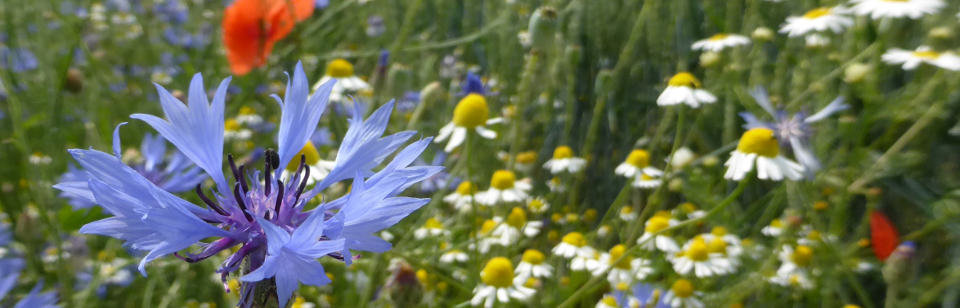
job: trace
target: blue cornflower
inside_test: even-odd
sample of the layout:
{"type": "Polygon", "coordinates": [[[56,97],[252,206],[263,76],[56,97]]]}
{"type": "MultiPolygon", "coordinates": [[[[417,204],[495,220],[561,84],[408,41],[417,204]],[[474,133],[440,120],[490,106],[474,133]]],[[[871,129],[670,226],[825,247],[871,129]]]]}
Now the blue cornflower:
{"type": "Polygon", "coordinates": [[[242,302],[249,303],[255,282],[275,278],[280,306],[284,307],[298,283],[321,285],[329,282],[316,258],[326,256],[352,263],[351,250],[385,252],[392,244],[374,235],[426,204],[430,199],[396,197],[400,192],[440,171],[440,166],[410,166],[432,140],[428,137],[399,150],[415,134],[412,130],[383,137],[393,106],[392,101],[378,109],[365,121],[357,105],[330,173],[310,190],[306,188],[310,171],[305,166],[305,156],[298,154],[313,134],[327,103],[335,81],[323,83],[312,96],[302,66],[299,62],[284,92],[287,97],[272,96],[281,104],[281,119],[278,128],[278,151],[265,150],[263,170],[253,170],[248,164],[237,167],[231,155],[227,156],[233,184],[229,183],[223,171],[224,104],[230,79],[223,80],[209,103],[200,74],[194,76],[187,95],[188,104],[182,103],[161,86],[157,88],[166,119],[144,114],[130,116],[148,123],[212,178],[216,186],[207,192],[198,184],[195,191],[207,208],[197,206],[158,187],[132,168],[123,164],[118,156],[94,150],[73,149],[69,151],[90,176],[88,185],[96,201],[114,216],[82,226],[80,233],[104,235],[124,240],[127,248],[148,252],[137,267],[146,276],[145,264],[159,257],[172,254],[188,262],[197,262],[237,245],[242,246],[224,261],[217,271],[225,282],[229,274],[240,269],[245,259],[250,267],[241,280],[245,282],[241,296],[242,302]],[[351,191],[341,198],[323,203],[310,211],[304,210],[308,202],[332,184],[353,179],[351,191]],[[298,160],[297,170],[283,177],[283,167],[298,160]],[[178,253],[196,244],[203,248],[197,253],[178,253]],[[373,172],[388,157],[394,157],[387,165],[373,172]],[[207,238],[218,238],[209,243],[198,242],[207,238]]]}
{"type": "MultiPolygon", "coordinates": [[[[184,192],[192,189],[206,178],[201,169],[193,165],[189,159],[178,151],[174,151],[168,157],[166,149],[166,142],[162,136],[157,136],[147,133],[144,137],[140,148],[143,158],[142,162],[132,164],[129,166],[152,183],[162,189],[172,193],[184,192]]],[[[56,187],[61,190],[60,196],[68,199],[70,204],[76,209],[87,208],[96,204],[94,197],[88,186],[90,176],[82,169],[69,164],[68,171],[61,176],[60,182],[56,187]]],[[[119,127],[127,123],[122,123],[114,130],[113,149],[115,156],[120,157],[122,150],[120,144],[119,127]]]]}
{"type": "MultiPolygon", "coordinates": [[[[437,173],[420,183],[420,192],[422,193],[429,194],[437,191],[441,189],[453,189],[458,186],[460,182],[460,178],[451,177],[449,173],[442,171],[437,173]]],[[[440,151],[436,153],[431,163],[427,164],[423,159],[418,159],[417,164],[420,165],[443,165],[446,159],[448,153],[440,151]]]]}
{"type": "Polygon", "coordinates": [[[154,12],[158,18],[160,20],[166,23],[177,25],[185,23],[188,19],[188,9],[184,3],[179,0],[168,0],[166,1],[160,1],[154,4],[154,12]]]}
{"type": "Polygon", "coordinates": [[[329,0],[315,0],[315,8],[318,9],[324,9],[329,6],[329,0]]]}
{"type": "Polygon", "coordinates": [[[468,72],[461,86],[461,91],[459,94],[460,96],[464,96],[468,94],[475,93],[481,95],[486,95],[487,91],[483,82],[481,78],[477,75],[472,72],[468,72]]]}
{"type": "Polygon", "coordinates": [[[402,97],[399,100],[397,104],[397,110],[402,112],[406,112],[414,110],[421,100],[421,96],[419,91],[406,91],[402,97]]]}
{"type": "MultiPolygon", "coordinates": [[[[4,298],[15,285],[25,264],[23,259],[15,257],[9,257],[0,259],[0,301],[4,298]]],[[[36,307],[41,308],[56,307],[57,297],[55,293],[51,292],[39,293],[42,288],[42,282],[35,285],[31,292],[17,303],[13,308],[32,308],[36,307]]],[[[0,223],[0,248],[6,249],[13,237],[6,224],[0,223]]]]}
{"type": "Polygon", "coordinates": [[[25,48],[16,48],[0,47],[0,68],[5,69],[9,69],[16,73],[36,69],[38,65],[37,59],[31,51],[25,48]]]}
{"type": "Polygon", "coordinates": [[[766,128],[774,131],[776,137],[783,146],[789,146],[799,163],[804,167],[807,177],[811,177],[821,166],[818,160],[810,147],[810,139],[812,135],[810,124],[820,121],[835,113],[848,109],[849,105],[845,104],[842,96],[835,99],[825,107],[812,115],[807,116],[805,112],[799,112],[790,116],[785,110],[774,108],[765,89],[758,86],[749,93],[763,109],[774,118],[773,122],[760,121],[754,114],[742,111],[739,115],[747,122],[742,126],[746,129],[759,128],[766,128]]]}

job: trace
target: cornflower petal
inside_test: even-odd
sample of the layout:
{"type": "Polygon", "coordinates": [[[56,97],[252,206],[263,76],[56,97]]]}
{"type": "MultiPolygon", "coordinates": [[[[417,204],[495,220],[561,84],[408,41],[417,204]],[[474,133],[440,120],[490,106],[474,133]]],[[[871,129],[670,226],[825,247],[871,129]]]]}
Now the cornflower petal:
{"type": "MultiPolygon", "coordinates": [[[[321,86],[308,98],[310,87],[303,69],[302,63],[298,62],[293,75],[292,82],[288,82],[285,97],[281,105],[281,120],[279,125],[278,142],[279,166],[286,166],[303,147],[313,134],[322,115],[326,108],[331,91],[336,81],[332,80],[325,83],[321,86]]],[[[283,170],[277,169],[278,175],[283,170]]]]}
{"type": "Polygon", "coordinates": [[[206,171],[216,183],[220,191],[229,191],[222,169],[224,124],[224,107],[227,88],[231,79],[228,77],[221,82],[214,96],[212,103],[208,103],[203,85],[202,75],[198,73],[194,76],[190,86],[188,103],[186,106],[160,85],[156,85],[159,94],[161,105],[167,120],[149,114],[132,114],[131,118],[142,120],[151,126],[169,141],[198,166],[206,171]]]}

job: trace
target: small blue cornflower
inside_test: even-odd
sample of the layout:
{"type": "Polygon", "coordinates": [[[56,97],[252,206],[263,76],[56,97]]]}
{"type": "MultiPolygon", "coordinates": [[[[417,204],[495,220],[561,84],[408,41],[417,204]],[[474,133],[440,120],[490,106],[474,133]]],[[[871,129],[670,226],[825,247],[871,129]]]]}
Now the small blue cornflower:
{"type": "MultiPolygon", "coordinates": [[[[201,169],[195,166],[188,158],[178,151],[174,150],[168,156],[166,142],[162,136],[146,133],[140,147],[143,160],[129,165],[129,166],[153,184],[166,191],[173,193],[179,193],[189,191],[204,180],[206,176],[201,169]]],[[[90,176],[82,169],[69,164],[68,169],[60,178],[60,182],[56,187],[61,190],[60,196],[69,200],[69,204],[76,209],[88,208],[96,204],[95,199],[88,186],[90,176]]],[[[114,155],[120,158],[122,151],[119,135],[119,128],[126,123],[121,123],[114,131],[113,139],[114,155]]]]}
{"type": "Polygon", "coordinates": [[[742,112],[738,114],[747,122],[742,126],[746,129],[765,128],[772,130],[782,146],[787,146],[792,149],[793,153],[797,160],[803,167],[807,177],[812,177],[815,172],[821,168],[820,163],[811,149],[810,142],[812,131],[810,124],[820,121],[835,113],[848,109],[850,105],[844,104],[844,97],[838,97],[821,110],[809,116],[804,112],[799,112],[791,116],[785,110],[774,108],[765,89],[758,86],[749,93],[763,109],[774,118],[773,122],[760,121],[757,116],[748,112],[742,112]]]}
{"type": "Polygon", "coordinates": [[[0,69],[8,69],[16,73],[32,70],[38,68],[38,61],[34,54],[29,50],[25,48],[16,48],[0,47],[0,69]]]}
{"type": "MultiPolygon", "coordinates": [[[[0,275],[0,300],[4,299],[9,292],[15,285],[25,264],[24,259],[17,257],[10,257],[0,256],[0,275]]],[[[42,281],[35,285],[31,292],[15,304],[14,308],[44,308],[57,307],[57,295],[53,292],[48,292],[40,293],[43,284],[42,281]]],[[[12,235],[6,224],[0,222],[0,249],[6,250],[12,239],[12,235]]]]}
{"type": "Polygon", "coordinates": [[[299,284],[320,285],[329,283],[322,266],[316,259],[327,256],[350,264],[353,260],[352,251],[384,252],[392,248],[391,244],[376,235],[427,203],[429,199],[397,197],[402,191],[442,170],[440,166],[410,166],[432,141],[428,137],[403,147],[416,132],[410,130],[383,137],[394,103],[386,103],[365,120],[356,104],[330,173],[312,188],[307,187],[310,169],[305,166],[305,155],[298,154],[312,136],[327,105],[335,80],[321,84],[312,95],[302,65],[298,63],[286,87],[284,99],[274,95],[281,107],[276,150],[266,149],[261,171],[250,165],[237,166],[232,156],[227,154],[231,182],[223,170],[224,108],[230,77],[221,82],[210,103],[200,73],[193,77],[185,104],[157,84],[157,89],[166,119],[146,114],[133,114],[132,118],[144,121],[156,130],[210,177],[215,187],[206,190],[199,184],[194,189],[206,207],[195,205],[158,187],[134,169],[123,164],[118,156],[94,150],[73,149],[69,151],[90,176],[88,185],[96,201],[114,216],[82,226],[80,233],[104,235],[124,240],[127,248],[147,252],[137,267],[144,276],[147,262],[172,254],[187,262],[198,262],[236,246],[240,246],[217,270],[226,287],[227,276],[244,268],[242,274],[241,303],[250,304],[256,284],[274,278],[280,307],[284,307],[299,284]],[[345,195],[306,211],[307,204],[330,186],[345,180],[352,180],[351,190],[345,195]],[[283,177],[285,168],[292,162],[297,168],[283,177]],[[196,253],[180,252],[196,245],[200,249],[196,253]],[[393,157],[386,165],[379,168],[388,157],[393,157]],[[200,242],[213,237],[212,242],[200,242]]]}

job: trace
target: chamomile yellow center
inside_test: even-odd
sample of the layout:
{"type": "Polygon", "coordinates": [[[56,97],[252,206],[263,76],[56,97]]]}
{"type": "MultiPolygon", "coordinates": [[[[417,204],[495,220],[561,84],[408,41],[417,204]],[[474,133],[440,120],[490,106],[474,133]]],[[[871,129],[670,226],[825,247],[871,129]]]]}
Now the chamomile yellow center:
{"type": "Polygon", "coordinates": [[[497,224],[496,221],[490,219],[486,219],[481,226],[481,228],[480,232],[484,234],[488,234],[489,233],[495,228],[497,224]]]}
{"type": "Polygon", "coordinates": [[[303,148],[290,161],[286,167],[287,170],[291,171],[295,171],[299,166],[301,154],[305,159],[305,164],[309,165],[313,165],[318,162],[320,157],[318,151],[311,141],[307,141],[303,148]]]}
{"type": "Polygon", "coordinates": [[[696,261],[706,261],[709,256],[708,246],[707,245],[702,238],[695,239],[684,253],[685,256],[691,260],[696,261]]]}
{"type": "Polygon", "coordinates": [[[555,148],[553,155],[554,160],[555,159],[561,159],[572,158],[573,156],[573,152],[571,148],[567,146],[559,146],[555,148]]]}
{"type": "Polygon", "coordinates": [[[571,232],[567,234],[562,238],[562,242],[578,247],[582,247],[586,245],[586,241],[582,234],[578,232],[571,232]]]}
{"type": "Polygon", "coordinates": [[[647,221],[645,228],[645,232],[650,233],[656,233],[668,228],[670,226],[669,219],[665,217],[659,216],[654,216],[647,221]]]}
{"type": "Polygon", "coordinates": [[[514,207],[511,211],[506,220],[507,224],[516,228],[521,228],[525,225],[527,221],[527,217],[526,213],[523,209],[518,207],[514,207]]]}
{"type": "Polygon", "coordinates": [[[925,59],[932,60],[936,59],[940,57],[940,53],[935,51],[915,51],[911,54],[915,57],[925,59]]]}
{"type": "Polygon", "coordinates": [[[686,298],[692,296],[694,292],[694,288],[692,283],[685,279],[679,279],[672,285],[671,290],[677,298],[686,298]]]}
{"type": "Polygon", "coordinates": [[[520,164],[530,164],[535,162],[537,158],[537,153],[533,151],[525,151],[527,152],[522,152],[517,154],[516,158],[516,162],[520,164]]]}
{"type": "Polygon", "coordinates": [[[697,209],[696,205],[690,202],[685,202],[680,205],[680,207],[683,212],[688,214],[691,213],[695,212],[697,209]]]}
{"type": "Polygon", "coordinates": [[[499,170],[493,173],[491,180],[491,187],[500,190],[504,190],[508,189],[513,188],[516,178],[515,174],[511,171],[507,170],[499,170]]]}
{"type": "Polygon", "coordinates": [[[239,111],[239,114],[242,115],[252,115],[256,114],[256,112],[253,108],[246,106],[242,106],[239,111]]]}
{"type": "Polygon", "coordinates": [[[699,80],[692,74],[688,72],[680,72],[673,76],[668,82],[668,86],[679,87],[700,88],[701,84],[699,80]]]}
{"type": "Polygon", "coordinates": [[[639,149],[635,149],[627,156],[626,162],[631,165],[638,168],[643,168],[649,166],[650,158],[649,154],[647,151],[639,149]]]}
{"type": "Polygon", "coordinates": [[[533,199],[528,203],[528,207],[531,209],[535,210],[539,210],[543,208],[544,206],[544,204],[542,200],[538,199],[533,199]]]}
{"type": "Polygon", "coordinates": [[[720,237],[725,236],[728,232],[726,228],[721,226],[716,226],[711,230],[711,234],[715,236],[720,237]]]}
{"type": "Polygon", "coordinates": [[[801,267],[805,267],[811,264],[813,254],[813,250],[809,247],[804,245],[800,245],[790,254],[790,260],[795,264],[801,267]]]}
{"type": "MultiPolygon", "coordinates": [[[[609,262],[615,262],[622,257],[623,257],[627,250],[625,246],[621,244],[618,244],[610,249],[609,254],[609,262]]],[[[624,258],[612,266],[623,269],[631,269],[629,258],[624,258]]]]}
{"type": "Polygon", "coordinates": [[[527,263],[536,265],[543,263],[545,259],[545,255],[541,252],[535,249],[527,249],[522,256],[522,261],[527,263]]]}
{"type": "Polygon", "coordinates": [[[612,307],[618,307],[618,305],[615,297],[609,295],[605,295],[602,300],[602,303],[607,306],[612,307]]]}
{"type": "Polygon", "coordinates": [[[453,123],[457,126],[468,128],[472,128],[483,125],[488,120],[489,112],[487,102],[483,96],[478,94],[469,94],[460,100],[454,110],[453,123]]]}
{"type": "Polygon", "coordinates": [[[713,41],[718,41],[723,40],[729,37],[731,35],[723,33],[718,33],[708,38],[708,40],[713,41]]]}
{"type": "Polygon", "coordinates": [[[472,183],[468,181],[462,181],[458,186],[456,190],[457,194],[462,195],[471,195],[476,192],[476,187],[474,187],[472,183]]]}
{"type": "Polygon", "coordinates": [[[770,224],[771,227],[778,228],[782,228],[783,226],[783,224],[781,220],[779,219],[773,219],[770,224]]]}
{"type": "Polygon", "coordinates": [[[740,139],[737,150],[743,153],[754,154],[766,157],[776,157],[779,153],[779,144],[772,130],[764,128],[754,128],[745,132],[740,139]]]}
{"type": "Polygon", "coordinates": [[[817,8],[809,11],[804,14],[802,18],[809,19],[816,19],[827,15],[831,13],[831,8],[825,7],[820,7],[822,8],[817,8]]]}
{"type": "Polygon", "coordinates": [[[489,261],[481,271],[481,279],[484,284],[500,288],[504,288],[512,286],[512,282],[514,277],[514,270],[511,262],[509,259],[502,257],[495,257],[489,261]]]}
{"type": "Polygon", "coordinates": [[[229,119],[225,120],[224,125],[225,131],[238,131],[241,127],[240,123],[237,120],[233,119],[229,119]]]}
{"type": "Polygon", "coordinates": [[[621,208],[620,213],[620,214],[625,216],[630,215],[633,213],[633,209],[632,206],[625,206],[621,208]]]}
{"type": "Polygon", "coordinates": [[[326,70],[326,75],[332,77],[337,78],[341,78],[350,77],[354,75],[354,69],[351,63],[344,59],[336,59],[327,63],[326,70]]]}
{"type": "Polygon", "coordinates": [[[710,241],[707,245],[707,251],[710,253],[718,253],[726,255],[727,251],[727,244],[722,238],[716,237],[710,241]]]}
{"type": "Polygon", "coordinates": [[[431,217],[425,222],[424,227],[424,228],[431,229],[443,229],[443,225],[440,221],[435,218],[431,217]]]}

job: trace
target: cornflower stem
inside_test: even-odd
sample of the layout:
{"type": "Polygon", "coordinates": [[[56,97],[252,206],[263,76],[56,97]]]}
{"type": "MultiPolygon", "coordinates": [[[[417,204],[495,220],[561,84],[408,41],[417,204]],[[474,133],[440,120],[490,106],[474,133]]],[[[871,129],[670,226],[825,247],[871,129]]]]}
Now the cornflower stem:
{"type": "MultiPolygon", "coordinates": [[[[607,94],[600,94],[594,107],[592,117],[588,129],[584,145],[581,151],[581,155],[588,159],[588,165],[593,159],[592,154],[599,130],[600,124],[603,118],[607,98],[607,94]]],[[[580,193],[581,187],[586,175],[587,167],[576,174],[571,188],[567,202],[569,204],[576,204],[580,197],[580,193]]],[[[577,207],[582,209],[582,203],[577,207]]]]}
{"type": "Polygon", "coordinates": [[[523,115],[528,102],[533,99],[533,84],[536,72],[540,61],[541,55],[537,52],[531,51],[525,65],[517,91],[519,95],[515,106],[515,110],[511,120],[511,134],[512,140],[510,146],[509,158],[507,168],[509,170],[513,170],[516,160],[516,156],[521,145],[521,141],[526,138],[521,138],[522,131],[523,115]]]}
{"type": "MultiPolygon", "coordinates": [[[[664,229],[653,234],[657,235],[669,232],[695,224],[710,218],[720,212],[740,196],[747,186],[755,172],[751,172],[745,179],[739,182],[737,187],[724,199],[718,205],[702,216],[686,220],[675,225],[664,229]]],[[[593,289],[600,285],[600,281],[606,277],[606,275],[612,267],[597,275],[594,276],[589,280],[580,288],[558,306],[557,308],[572,307],[593,289]]],[[[610,264],[616,264],[622,261],[629,256],[635,254],[642,246],[655,237],[651,236],[649,239],[639,242],[632,246],[619,258],[610,264]]]]}
{"type": "MultiPolygon", "coordinates": [[[[947,100],[943,99],[937,99],[919,119],[899,138],[894,143],[888,150],[881,155],[873,165],[863,172],[863,174],[848,187],[848,190],[854,192],[861,192],[867,184],[877,178],[877,172],[884,167],[894,154],[898,153],[937,117],[942,111],[947,100]]],[[[914,97],[910,104],[912,106],[919,104],[928,99],[935,91],[942,80],[944,75],[943,70],[939,70],[924,87],[918,95],[914,97]]]]}

